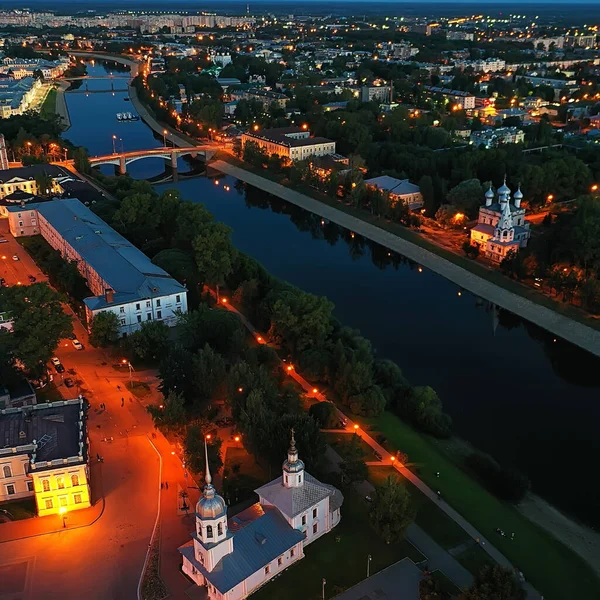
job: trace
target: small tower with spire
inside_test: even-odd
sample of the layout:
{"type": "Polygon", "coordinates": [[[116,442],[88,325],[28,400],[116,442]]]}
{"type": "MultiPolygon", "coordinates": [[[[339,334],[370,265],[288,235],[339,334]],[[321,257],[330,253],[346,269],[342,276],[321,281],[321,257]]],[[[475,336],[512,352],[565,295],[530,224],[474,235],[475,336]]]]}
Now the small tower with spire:
{"type": "Polygon", "coordinates": [[[291,439],[290,446],[288,450],[287,458],[283,463],[283,475],[282,482],[284,486],[289,488],[300,487],[304,484],[304,474],[305,466],[302,460],[299,459],[293,429],[291,429],[291,439]]]}
{"type": "Polygon", "coordinates": [[[211,571],[221,558],[233,551],[233,540],[232,535],[228,534],[227,517],[227,507],[223,498],[217,494],[213,485],[209,466],[207,442],[205,438],[205,484],[200,498],[196,506],[196,529],[194,537],[194,542],[196,558],[207,570],[211,571]]]}

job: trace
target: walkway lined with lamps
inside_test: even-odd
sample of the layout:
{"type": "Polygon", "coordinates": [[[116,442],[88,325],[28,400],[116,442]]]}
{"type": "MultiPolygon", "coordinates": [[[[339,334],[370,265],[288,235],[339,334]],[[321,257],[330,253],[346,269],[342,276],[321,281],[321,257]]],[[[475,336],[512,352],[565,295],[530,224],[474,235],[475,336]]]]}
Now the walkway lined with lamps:
{"type": "MultiPolygon", "coordinates": [[[[297,382],[308,395],[321,402],[329,402],[333,404],[338,418],[344,422],[344,432],[355,433],[376,452],[383,458],[376,464],[391,466],[416,487],[433,502],[466,532],[496,562],[507,569],[514,570],[514,567],[506,557],[466,519],[455,510],[423,481],[399,461],[357,424],[350,419],[322,393],[299,374],[293,365],[287,363],[280,359],[280,363],[285,372],[297,382]]],[[[243,324],[254,337],[259,344],[270,345],[241,312],[231,304],[227,298],[221,296],[220,303],[226,310],[236,314],[243,324]]],[[[526,581],[523,585],[526,591],[528,600],[541,600],[542,596],[526,581]]],[[[215,292],[208,288],[212,296],[215,296],[215,292]]],[[[337,434],[343,431],[338,429],[337,434]]]]}

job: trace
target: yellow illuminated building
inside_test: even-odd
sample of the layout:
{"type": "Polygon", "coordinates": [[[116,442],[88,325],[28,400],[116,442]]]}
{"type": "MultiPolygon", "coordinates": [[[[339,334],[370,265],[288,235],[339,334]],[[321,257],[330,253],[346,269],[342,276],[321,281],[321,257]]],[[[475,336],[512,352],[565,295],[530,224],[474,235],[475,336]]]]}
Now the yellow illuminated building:
{"type": "Polygon", "coordinates": [[[5,447],[0,449],[0,502],[9,501],[31,496],[35,498],[38,516],[66,513],[90,506],[89,466],[88,461],[88,441],[85,423],[85,408],[83,398],[52,403],[4,409],[0,413],[0,436],[5,442],[5,447]]]}

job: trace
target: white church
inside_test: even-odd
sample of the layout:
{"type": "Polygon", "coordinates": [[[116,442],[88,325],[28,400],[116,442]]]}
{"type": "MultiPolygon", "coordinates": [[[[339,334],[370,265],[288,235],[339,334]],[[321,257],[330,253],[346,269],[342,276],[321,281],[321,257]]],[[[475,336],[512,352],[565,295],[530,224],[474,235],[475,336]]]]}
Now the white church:
{"type": "Polygon", "coordinates": [[[498,263],[502,261],[511,250],[515,252],[526,246],[530,236],[529,224],[525,220],[525,209],[521,207],[523,196],[519,185],[511,203],[511,190],[506,184],[506,177],[504,183],[497,191],[499,200],[495,202],[495,195],[491,186],[485,194],[485,204],[480,207],[477,225],[471,229],[471,242],[480,246],[485,256],[498,263]]]}
{"type": "Polygon", "coordinates": [[[340,522],[343,497],[338,489],[320,482],[305,471],[304,463],[299,458],[292,429],[291,443],[281,476],[256,490],[260,501],[230,519],[227,518],[227,509],[224,499],[217,494],[213,485],[207,459],[204,491],[196,506],[196,530],[191,535],[192,539],[178,549],[183,558],[182,570],[199,586],[206,586],[209,600],[243,600],[291,565],[304,557],[304,547],[328,532],[340,522]]]}

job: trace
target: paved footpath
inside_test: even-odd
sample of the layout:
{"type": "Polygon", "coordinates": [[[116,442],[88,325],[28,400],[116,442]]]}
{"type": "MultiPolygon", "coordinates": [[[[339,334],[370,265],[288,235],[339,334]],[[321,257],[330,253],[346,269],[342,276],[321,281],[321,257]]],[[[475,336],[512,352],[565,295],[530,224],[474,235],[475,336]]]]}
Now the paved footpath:
{"type": "MultiPolygon", "coordinates": [[[[346,419],[346,429],[356,433],[375,451],[379,453],[382,458],[381,462],[376,464],[386,464],[394,468],[420,490],[424,494],[434,502],[474,540],[499,564],[514,571],[514,567],[506,557],[497,549],[472,525],[446,502],[442,499],[417,476],[402,464],[357,424],[353,422],[335,406],[340,419],[346,419]]],[[[330,402],[323,394],[315,390],[314,386],[304,379],[292,365],[281,362],[282,367],[288,375],[294,379],[309,395],[321,402],[330,402]]],[[[228,301],[222,298],[222,305],[228,310],[236,314],[244,325],[256,339],[258,343],[267,344],[262,334],[258,332],[250,322],[228,301]]],[[[527,600],[541,600],[541,595],[527,582],[523,585],[527,593],[527,600]]]]}
{"type": "Polygon", "coordinates": [[[595,355],[600,357],[600,332],[498,286],[427,250],[378,227],[321,202],[260,176],[223,161],[219,160],[211,163],[212,168],[234,177],[294,204],[386,247],[435,272],[466,290],[512,312],[595,355]]]}

